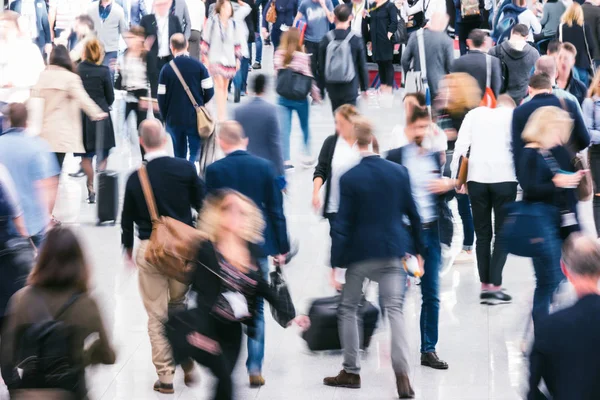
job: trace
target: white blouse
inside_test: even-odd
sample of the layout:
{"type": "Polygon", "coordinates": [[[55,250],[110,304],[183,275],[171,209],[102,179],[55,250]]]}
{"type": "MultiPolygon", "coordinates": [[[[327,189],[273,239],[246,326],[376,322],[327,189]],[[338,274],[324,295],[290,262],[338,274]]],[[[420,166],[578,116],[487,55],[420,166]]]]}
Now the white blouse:
{"type": "Polygon", "coordinates": [[[337,213],[339,208],[340,196],[340,179],[345,173],[355,166],[358,165],[361,159],[360,153],[356,144],[351,145],[344,139],[341,136],[337,139],[331,164],[330,184],[329,201],[326,209],[326,213],[337,213]]]}

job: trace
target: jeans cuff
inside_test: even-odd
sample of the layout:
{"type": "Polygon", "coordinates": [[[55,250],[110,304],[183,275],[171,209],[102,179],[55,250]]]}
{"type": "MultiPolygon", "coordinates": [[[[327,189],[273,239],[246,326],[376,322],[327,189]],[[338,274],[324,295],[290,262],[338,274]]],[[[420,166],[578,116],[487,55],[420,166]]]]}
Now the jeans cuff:
{"type": "Polygon", "coordinates": [[[472,245],[469,246],[463,245],[462,250],[467,251],[472,251],[474,248],[474,246],[472,245]]]}

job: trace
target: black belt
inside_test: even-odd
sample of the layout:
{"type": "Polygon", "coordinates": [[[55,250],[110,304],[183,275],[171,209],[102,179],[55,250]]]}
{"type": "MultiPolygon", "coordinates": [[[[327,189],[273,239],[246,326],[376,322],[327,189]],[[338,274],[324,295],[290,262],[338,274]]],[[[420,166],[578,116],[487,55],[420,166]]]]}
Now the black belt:
{"type": "Polygon", "coordinates": [[[422,225],[422,229],[424,230],[428,230],[433,228],[437,225],[437,221],[431,221],[433,222],[423,223],[422,225]]]}

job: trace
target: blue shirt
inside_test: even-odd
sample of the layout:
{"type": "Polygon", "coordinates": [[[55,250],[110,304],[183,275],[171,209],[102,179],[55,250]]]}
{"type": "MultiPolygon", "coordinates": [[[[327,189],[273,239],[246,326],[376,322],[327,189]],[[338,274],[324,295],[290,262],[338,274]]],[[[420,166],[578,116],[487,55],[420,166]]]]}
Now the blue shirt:
{"type": "Polygon", "coordinates": [[[100,4],[99,5],[99,14],[102,21],[105,21],[108,17],[111,11],[112,2],[105,7],[100,4]]]}
{"type": "Polygon", "coordinates": [[[432,181],[440,177],[440,172],[436,162],[434,153],[427,151],[421,154],[422,148],[414,144],[410,144],[405,147],[403,158],[403,164],[407,169],[410,177],[412,194],[416,204],[420,216],[423,223],[433,222],[437,219],[436,196],[428,190],[428,186],[432,181]]]}
{"type": "MultiPolygon", "coordinates": [[[[330,30],[330,24],[324,9],[319,2],[315,2],[312,0],[303,0],[298,10],[303,16],[307,23],[305,34],[305,40],[312,42],[320,42],[330,30]]],[[[326,6],[329,11],[333,11],[333,6],[331,0],[326,0],[326,6]]]]}
{"type": "Polygon", "coordinates": [[[60,175],[60,170],[55,156],[51,151],[50,146],[43,140],[39,138],[26,136],[23,129],[9,129],[0,138],[0,161],[8,170],[15,184],[16,190],[19,196],[20,203],[23,210],[26,227],[30,235],[40,234],[47,226],[49,221],[48,211],[39,194],[36,185],[37,181],[60,175]]]}

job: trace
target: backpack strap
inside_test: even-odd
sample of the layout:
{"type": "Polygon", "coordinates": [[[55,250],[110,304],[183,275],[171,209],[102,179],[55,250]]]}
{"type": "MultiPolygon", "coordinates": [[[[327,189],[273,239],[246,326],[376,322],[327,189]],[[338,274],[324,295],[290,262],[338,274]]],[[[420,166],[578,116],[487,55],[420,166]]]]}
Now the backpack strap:
{"type": "Polygon", "coordinates": [[[485,54],[486,64],[486,88],[491,88],[491,81],[492,67],[491,56],[487,54],[485,54]]]}
{"type": "Polygon", "coordinates": [[[146,202],[151,219],[152,223],[158,221],[159,217],[158,211],[156,205],[155,200],[150,182],[148,176],[146,166],[142,164],[142,167],[138,170],[138,174],[146,202]]]}
{"type": "Polygon", "coordinates": [[[330,30],[327,34],[327,36],[330,41],[334,41],[335,39],[334,31],[332,30],[330,30]]]}
{"type": "Polygon", "coordinates": [[[345,43],[349,43],[352,38],[354,35],[353,31],[351,29],[347,36],[344,40],[343,42],[345,43]]]}
{"type": "Polygon", "coordinates": [[[55,320],[60,318],[82,295],[82,293],[78,292],[72,295],[67,301],[67,302],[62,305],[59,309],[54,316],[55,320]]]}

